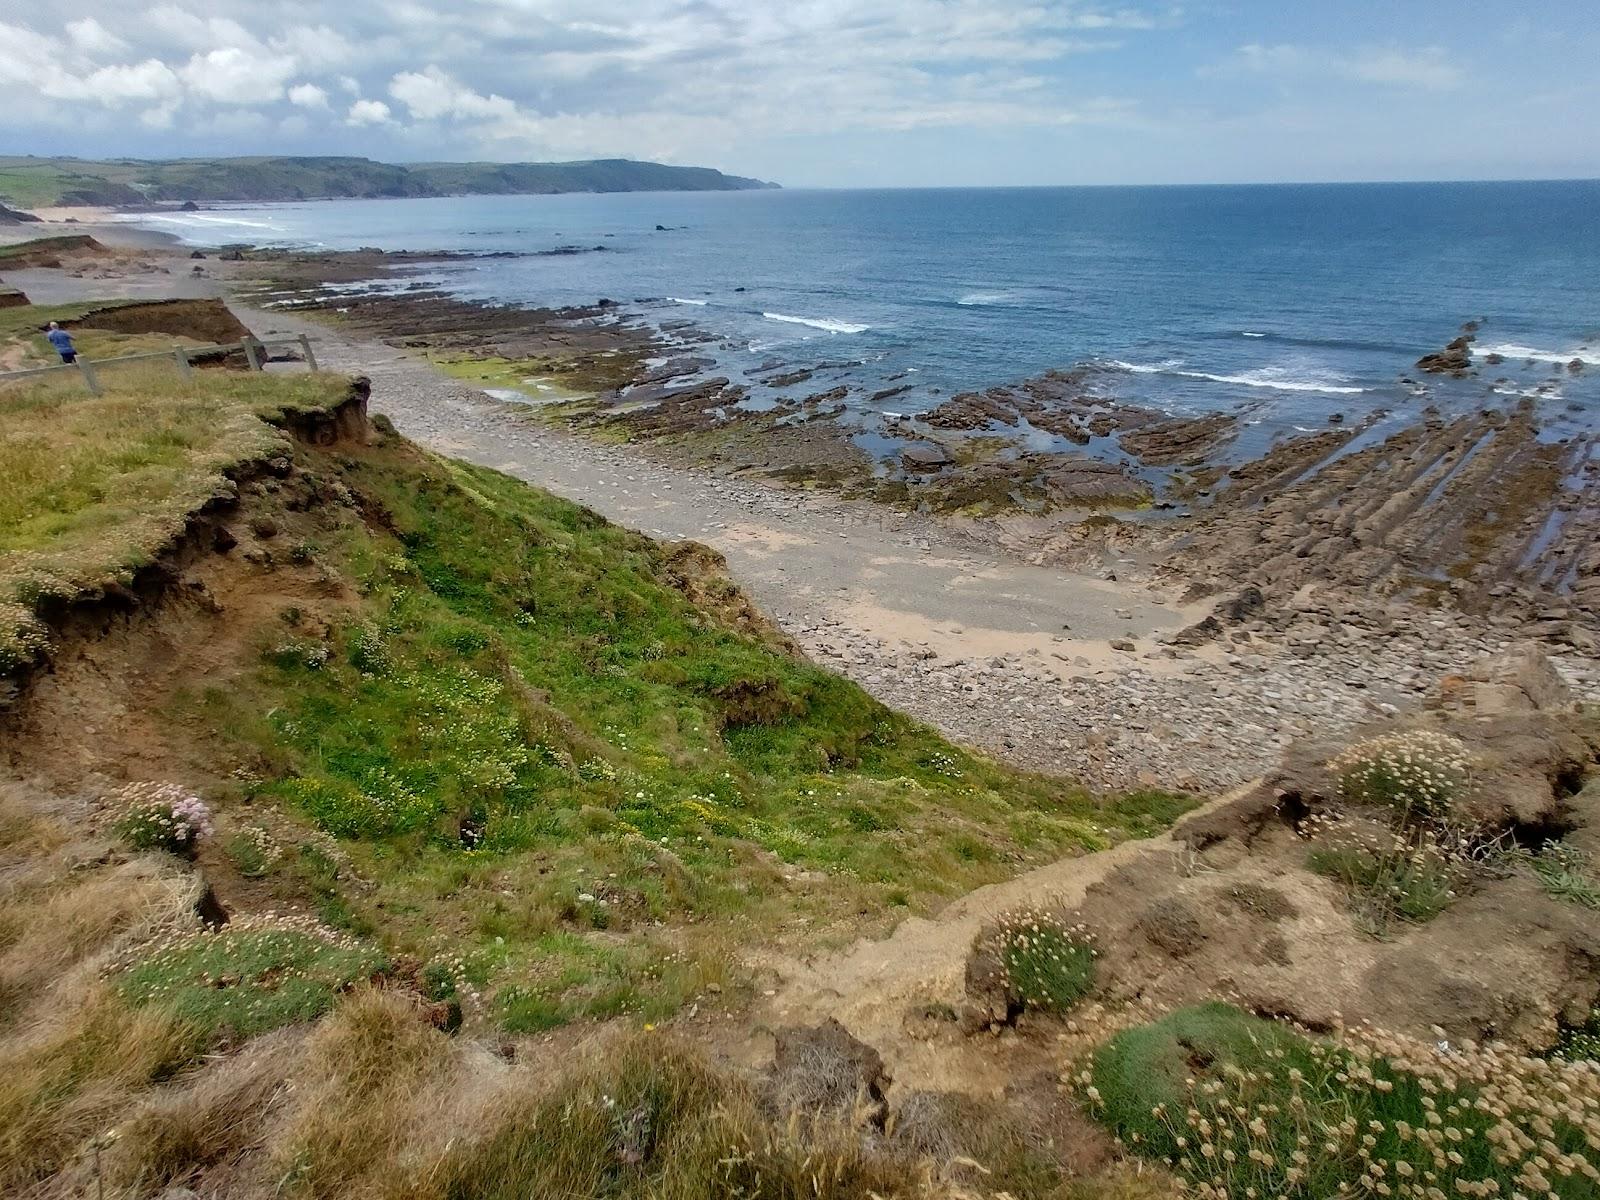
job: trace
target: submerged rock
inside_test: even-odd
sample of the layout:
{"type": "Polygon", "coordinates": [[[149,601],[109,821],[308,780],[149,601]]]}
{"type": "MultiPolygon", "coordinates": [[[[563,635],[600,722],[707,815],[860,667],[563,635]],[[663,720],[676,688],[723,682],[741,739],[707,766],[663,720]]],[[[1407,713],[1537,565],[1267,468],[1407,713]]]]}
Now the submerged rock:
{"type": "Polygon", "coordinates": [[[900,457],[907,467],[916,470],[927,470],[936,469],[950,464],[953,460],[944,447],[936,443],[922,442],[910,445],[901,451],[900,457]]]}

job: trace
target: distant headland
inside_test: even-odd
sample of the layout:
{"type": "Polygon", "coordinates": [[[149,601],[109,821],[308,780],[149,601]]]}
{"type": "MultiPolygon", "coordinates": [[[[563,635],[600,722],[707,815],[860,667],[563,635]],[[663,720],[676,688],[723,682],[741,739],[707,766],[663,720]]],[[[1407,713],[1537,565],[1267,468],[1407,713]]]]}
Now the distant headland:
{"type": "Polygon", "coordinates": [[[95,160],[66,157],[0,156],[0,201],[21,208],[62,207],[117,207],[194,202],[273,202],[337,198],[428,197],[456,195],[588,193],[642,191],[721,191],[772,188],[778,185],[704,168],[617,159],[548,163],[447,162],[387,164],[360,157],[280,156],[193,158],[154,161],[131,159],[95,160]]]}

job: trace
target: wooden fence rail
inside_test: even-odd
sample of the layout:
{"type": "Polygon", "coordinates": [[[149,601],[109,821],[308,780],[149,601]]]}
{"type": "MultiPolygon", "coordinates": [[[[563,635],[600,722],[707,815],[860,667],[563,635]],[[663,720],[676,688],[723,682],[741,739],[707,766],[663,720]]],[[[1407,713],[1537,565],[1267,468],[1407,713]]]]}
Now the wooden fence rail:
{"type": "Polygon", "coordinates": [[[80,357],[72,364],[63,363],[42,367],[0,373],[0,384],[62,372],[78,372],[90,393],[98,395],[102,392],[96,367],[144,361],[166,360],[173,363],[179,375],[186,379],[193,374],[193,359],[243,352],[251,370],[262,371],[271,347],[298,346],[310,372],[318,372],[319,368],[310,339],[305,334],[294,338],[247,338],[235,343],[195,346],[176,346],[170,351],[158,351],[93,360],[80,357]]]}

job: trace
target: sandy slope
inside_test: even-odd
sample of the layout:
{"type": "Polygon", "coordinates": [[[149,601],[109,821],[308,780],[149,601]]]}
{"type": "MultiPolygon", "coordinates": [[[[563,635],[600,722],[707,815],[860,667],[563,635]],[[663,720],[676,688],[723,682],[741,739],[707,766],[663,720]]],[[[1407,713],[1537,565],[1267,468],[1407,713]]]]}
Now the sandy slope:
{"type": "MultiPolygon", "coordinates": [[[[1081,904],[1088,889],[1125,865],[1142,861],[1151,872],[1175,872],[1183,849],[1170,832],[1154,838],[1128,841],[1102,852],[1063,859],[999,883],[977,889],[948,905],[933,918],[908,918],[886,939],[860,941],[845,950],[804,961],[759,955],[754,962],[774,979],[764,1003],[752,1015],[751,1028],[765,1031],[812,1025],[832,1017],[882,1054],[899,1088],[998,1093],[1016,1079],[1005,1042],[962,1035],[952,1023],[918,1021],[919,1013],[962,1007],[966,962],[974,939],[986,923],[1019,906],[1060,903],[1069,909],[1081,904]]],[[[770,1036],[759,1032],[742,1051],[752,1064],[770,1057],[770,1036]]],[[[1247,791],[1248,785],[1207,804],[1200,812],[1212,812],[1247,791]]]]}

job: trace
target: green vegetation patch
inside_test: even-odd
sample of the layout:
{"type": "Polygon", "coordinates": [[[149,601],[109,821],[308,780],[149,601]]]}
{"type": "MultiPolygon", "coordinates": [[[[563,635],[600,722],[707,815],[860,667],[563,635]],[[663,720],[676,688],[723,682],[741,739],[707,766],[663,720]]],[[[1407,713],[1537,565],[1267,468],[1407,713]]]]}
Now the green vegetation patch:
{"type": "Polygon", "coordinates": [[[353,929],[381,929],[393,950],[426,960],[458,952],[485,964],[485,1015],[524,1030],[579,1017],[661,1013],[726,975],[729,939],[779,929],[811,939],[867,924],[885,927],[907,906],[927,912],[945,897],[1066,852],[1096,849],[1164,825],[1190,801],[1155,793],[1100,800],[1071,783],[1013,771],[961,750],[751,626],[726,580],[694,576],[698,562],[494,471],[441,460],[391,440],[380,446],[299,452],[307,476],[340,481],[366,516],[317,531],[314,568],[348,583],[357,600],[310,626],[295,613],[263,636],[259,674],[245,686],[196,697],[195,714],[245,741],[268,768],[250,791],[342,840],[367,888],[338,884],[316,902],[324,918],[353,929]],[[663,931],[692,924],[687,944],[663,931]]]}
{"type": "Polygon", "coordinates": [[[1555,1057],[1574,1062],[1588,1061],[1600,1068],[1600,1006],[1591,1009],[1583,1024],[1562,1027],[1560,1041],[1553,1052],[1555,1057]]]}
{"type": "Polygon", "coordinates": [[[122,998],[138,1007],[158,1007],[210,1037],[247,1038],[285,1024],[312,1019],[329,1010],[337,993],[384,970],[388,964],[380,950],[303,919],[263,918],[209,931],[199,931],[177,936],[147,952],[116,979],[122,998]]]}
{"type": "Polygon", "coordinates": [[[553,358],[513,359],[492,356],[478,357],[459,357],[444,355],[430,355],[430,361],[441,371],[480,387],[519,392],[539,410],[547,406],[564,405],[591,397],[594,389],[584,387],[581,380],[575,380],[561,361],[553,358]]]}
{"type": "Polygon", "coordinates": [[[1553,841],[1537,853],[1526,856],[1528,868],[1551,897],[1600,911],[1600,874],[1591,855],[1580,849],[1553,841]]]}
{"type": "Polygon", "coordinates": [[[1317,848],[1309,854],[1307,864],[1312,871],[1338,881],[1346,887],[1355,916],[1367,931],[1382,936],[1397,922],[1421,924],[1432,919],[1452,904],[1463,881],[1462,869],[1431,848],[1414,846],[1404,840],[1386,845],[1345,845],[1317,848]]]}
{"type": "Polygon", "coordinates": [[[1426,1043],[1370,1031],[1353,1032],[1343,1041],[1317,1039],[1218,1002],[1180,1010],[1154,1023],[1125,1031],[1101,1046],[1079,1083],[1093,1111],[1135,1152],[1170,1166],[1203,1196],[1316,1198],[1338,1195],[1456,1196],[1535,1195],[1575,1200],[1600,1194],[1577,1156],[1588,1152],[1585,1131],[1600,1113],[1600,1079],[1584,1065],[1534,1059],[1491,1048],[1426,1043]]]}

